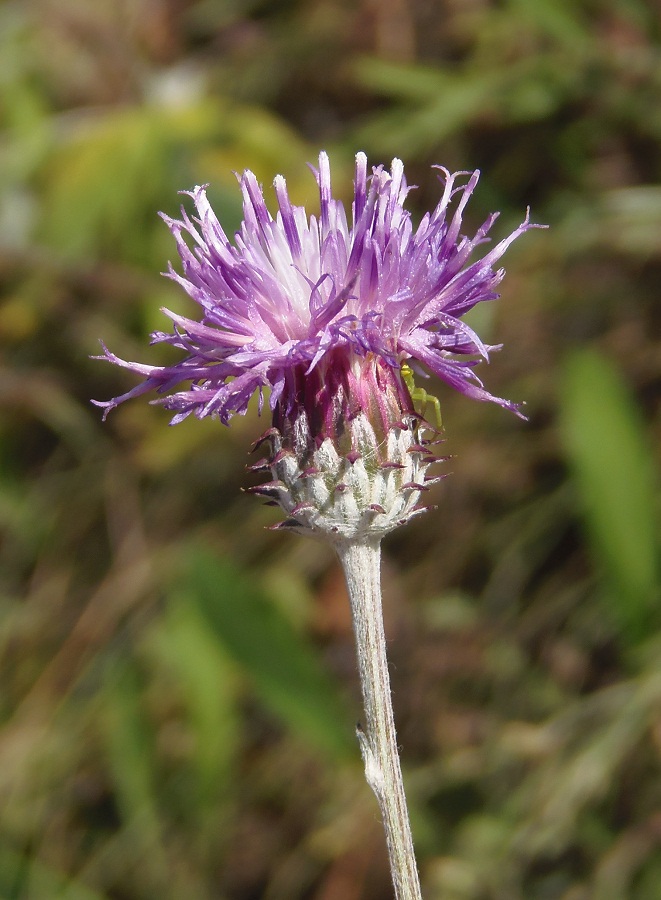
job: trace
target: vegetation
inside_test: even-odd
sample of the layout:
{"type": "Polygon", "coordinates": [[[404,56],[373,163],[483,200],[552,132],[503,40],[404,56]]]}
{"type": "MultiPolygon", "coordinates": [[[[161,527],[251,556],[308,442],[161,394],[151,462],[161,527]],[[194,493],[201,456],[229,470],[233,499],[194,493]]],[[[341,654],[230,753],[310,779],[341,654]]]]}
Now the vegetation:
{"type": "Polygon", "coordinates": [[[419,215],[438,198],[432,163],[484,173],[468,214],[476,225],[493,209],[503,210],[500,237],[522,220],[527,203],[550,230],[527,233],[509,252],[503,300],[481,313],[480,334],[505,345],[483,376],[494,394],[527,401],[528,423],[431,382],[425,389],[441,398],[450,476],[432,490],[437,509],[391,537],[385,547],[386,609],[399,736],[425,897],[435,900],[657,900],[661,878],[661,624],[659,490],[661,351],[661,26],[655,5],[639,0],[475,0],[464,2],[303,0],[6,0],[0,3],[0,528],[0,897],[9,900],[376,900],[389,896],[389,876],[374,799],[365,785],[352,730],[360,709],[347,601],[338,565],[327,547],[268,530],[278,514],[239,490],[254,483],[246,450],[267,425],[255,410],[228,428],[205,420],[167,428],[168,414],[143,402],[121,406],[103,425],[89,398],[107,399],[134,385],[126,373],[91,359],[101,337],[124,358],[165,360],[170,348],[145,349],[150,331],[167,326],[158,307],[189,311],[186,295],[160,276],[176,249],[157,212],[177,213],[180,190],[209,181],[211,199],[230,233],[241,217],[234,171],[251,167],[266,184],[282,172],[296,201],[313,205],[315,186],[304,164],[328,149],[336,183],[349,185],[354,152],[363,148],[375,164],[398,154],[419,187],[411,199],[419,215]]]}

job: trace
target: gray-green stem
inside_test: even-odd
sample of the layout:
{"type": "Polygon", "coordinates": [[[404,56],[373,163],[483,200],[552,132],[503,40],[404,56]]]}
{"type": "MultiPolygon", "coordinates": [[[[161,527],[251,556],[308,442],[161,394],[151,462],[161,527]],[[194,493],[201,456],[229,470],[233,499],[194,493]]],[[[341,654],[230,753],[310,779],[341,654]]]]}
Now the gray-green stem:
{"type": "Polygon", "coordinates": [[[337,543],[336,548],[345,573],[351,607],[365,712],[365,728],[357,731],[364,763],[366,780],[376,795],[383,821],[396,900],[422,900],[396,739],[382,610],[380,578],[380,540],[376,538],[359,542],[347,540],[337,543]]]}

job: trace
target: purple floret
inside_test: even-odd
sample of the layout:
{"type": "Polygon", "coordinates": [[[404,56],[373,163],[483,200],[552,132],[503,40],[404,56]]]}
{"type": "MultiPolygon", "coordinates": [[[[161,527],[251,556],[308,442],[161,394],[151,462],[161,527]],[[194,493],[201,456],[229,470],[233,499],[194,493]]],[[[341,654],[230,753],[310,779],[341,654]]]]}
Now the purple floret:
{"type": "Polygon", "coordinates": [[[274,184],[279,210],[273,218],[253,173],[247,170],[240,179],[245,220],[231,243],[214,213],[201,186],[189,192],[198,214],[191,220],[183,207],[181,220],[162,216],[175,238],[183,269],[181,276],[170,265],[169,274],[202,309],[200,322],[164,310],[174,324],[173,333],[153,333],[152,342],[169,342],[187,355],[175,365],[159,367],[124,361],[104,347],[104,358],[143,377],[141,385],[107,402],[93,401],[107,412],[125,400],[153,390],[166,395],[156,401],[175,412],[173,424],[193,413],[200,418],[216,414],[226,425],[233,414],[244,413],[253,394],[268,388],[270,407],[286,411],[296,398],[288,388],[301,375],[342,354],[364,356],[370,353],[397,372],[403,362],[414,360],[468,397],[494,402],[521,415],[518,405],[488,393],[473,368],[495,348],[487,345],[460,318],[479,302],[493,300],[505,270],[494,267],[512,242],[533,226],[528,219],[480,258],[470,261],[478,245],[483,244],[498,214],[491,214],[471,239],[460,234],[464,209],[478,182],[479,172],[452,173],[438,166],[443,193],[434,211],[425,215],[415,231],[404,204],[408,191],[401,160],[394,159],[389,173],[379,165],[368,178],[366,154],[357,153],[351,226],[342,203],[332,198],[329,159],[323,151],[315,174],[321,199],[319,219],[290,203],[284,178],[276,176],[274,184]]]}

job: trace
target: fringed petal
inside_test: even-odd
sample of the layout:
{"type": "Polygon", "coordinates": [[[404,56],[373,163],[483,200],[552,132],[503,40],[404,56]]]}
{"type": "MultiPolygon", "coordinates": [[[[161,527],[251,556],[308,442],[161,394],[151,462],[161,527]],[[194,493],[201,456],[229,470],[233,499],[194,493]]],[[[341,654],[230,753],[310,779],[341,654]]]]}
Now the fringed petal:
{"type": "Polygon", "coordinates": [[[498,214],[491,214],[471,238],[461,234],[463,213],[478,183],[479,172],[452,172],[437,166],[443,191],[437,206],[414,229],[405,202],[409,191],[402,162],[394,158],[389,172],[378,165],[369,177],[365,153],[356,154],[351,226],[341,202],[332,197],[329,157],[322,151],[315,174],[319,190],[320,216],[307,218],[304,208],[292,205],[283,176],[273,181],[279,210],[273,218],[254,174],[247,170],[239,178],[245,220],[231,243],[207,200],[205,185],[187,192],[198,214],[192,219],[183,207],[180,220],[161,214],[175,241],[182,265],[181,275],[171,265],[167,273],[201,309],[200,321],[164,309],[174,325],[173,333],[155,332],[151,342],[169,342],[187,354],[178,364],[160,368],[121,359],[104,347],[103,358],[145,379],[139,386],[109,401],[94,401],[107,412],[124,401],[150,391],[168,395],[157,400],[176,412],[173,423],[192,413],[200,417],[216,415],[224,422],[245,412],[252,394],[270,388],[270,407],[293,402],[287,396],[298,379],[338,360],[337,353],[377,356],[387,369],[398,371],[401,360],[416,360],[466,396],[499,404],[522,415],[518,406],[488,393],[473,370],[479,359],[487,359],[491,348],[460,318],[478,303],[494,300],[505,271],[496,265],[514,240],[533,227],[528,213],[519,227],[479,258],[476,252],[485,242],[498,214]]]}

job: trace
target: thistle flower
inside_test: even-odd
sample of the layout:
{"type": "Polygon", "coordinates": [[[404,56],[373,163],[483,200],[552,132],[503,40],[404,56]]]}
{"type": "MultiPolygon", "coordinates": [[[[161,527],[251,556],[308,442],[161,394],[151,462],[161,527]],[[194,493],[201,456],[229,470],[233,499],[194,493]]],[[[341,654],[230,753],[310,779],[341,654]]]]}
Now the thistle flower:
{"type": "Polygon", "coordinates": [[[176,424],[192,413],[201,418],[216,414],[226,425],[234,414],[243,414],[256,391],[261,412],[267,388],[273,423],[260,441],[270,447],[268,456],[252,468],[270,470],[272,481],[253,489],[281,505],[287,516],[282,525],[332,541],[345,573],[353,620],[367,727],[357,729],[367,778],[381,809],[396,900],[422,900],[398,754],[382,619],[379,560],[381,536],[421,511],[420,495],[429,487],[428,466],[436,459],[429,448],[437,432],[413,406],[409,362],[435,374],[468,397],[495,402],[522,415],[517,405],[488,393],[475,373],[475,365],[495,348],[487,346],[460,318],[479,302],[495,299],[504,271],[495,266],[513,240],[533,226],[528,219],[480,258],[472,259],[476,248],[484,242],[498,214],[490,215],[471,239],[460,234],[463,211],[477,184],[479,172],[453,174],[438,166],[443,196],[415,230],[404,204],[408,191],[401,161],[394,159],[389,173],[377,166],[368,179],[366,155],[357,154],[351,226],[341,202],[332,198],[328,157],[321,152],[317,176],[321,215],[307,219],[304,208],[292,206],[281,175],[274,182],[279,209],[274,219],[253,174],[247,170],[240,179],[245,217],[232,245],[210,207],[203,187],[190,191],[198,216],[192,220],[183,208],[180,220],[163,216],[175,238],[183,265],[183,276],[170,267],[169,274],[203,309],[201,323],[165,310],[174,323],[173,334],[155,333],[152,341],[171,343],[187,356],[174,366],[156,367],[121,360],[104,347],[104,358],[143,377],[143,382],[128,393],[100,405],[107,411],[128,399],[156,389],[176,424]]]}
{"type": "Polygon", "coordinates": [[[211,208],[203,186],[189,192],[198,213],[192,220],[183,207],[181,220],[163,216],[176,241],[183,266],[183,276],[170,267],[168,275],[203,309],[200,323],[164,309],[174,324],[173,333],[153,333],[152,343],[165,342],[184,350],[186,357],[172,366],[157,367],[121,360],[104,346],[104,358],[145,378],[142,383],[124,395],[98,404],[108,411],[125,400],[153,390],[165,396],[155,401],[173,411],[172,425],[193,413],[200,418],[215,414],[226,425],[234,414],[244,414],[255,391],[262,411],[266,387],[274,423],[265,436],[272,450],[261,466],[271,470],[272,482],[256,489],[280,503],[289,517],[284,525],[310,533],[346,537],[385,533],[416,514],[431,455],[423,436],[431,428],[417,412],[401,368],[411,360],[470,398],[495,402],[522,415],[518,406],[486,391],[474,368],[496,348],[486,345],[461,317],[479,302],[493,300],[505,270],[495,266],[511,243],[532,226],[528,219],[480,258],[472,259],[476,248],[484,242],[498,214],[490,215],[471,239],[460,234],[463,211],[477,184],[479,172],[452,172],[437,166],[443,193],[434,211],[425,215],[416,229],[404,204],[409,190],[401,161],[394,159],[389,173],[379,165],[368,178],[366,154],[357,154],[351,225],[341,202],[332,198],[329,159],[322,151],[315,174],[320,196],[320,216],[307,218],[304,208],[292,206],[282,175],[273,181],[279,209],[273,218],[253,173],[247,170],[240,179],[245,218],[232,244],[211,208]]]}

